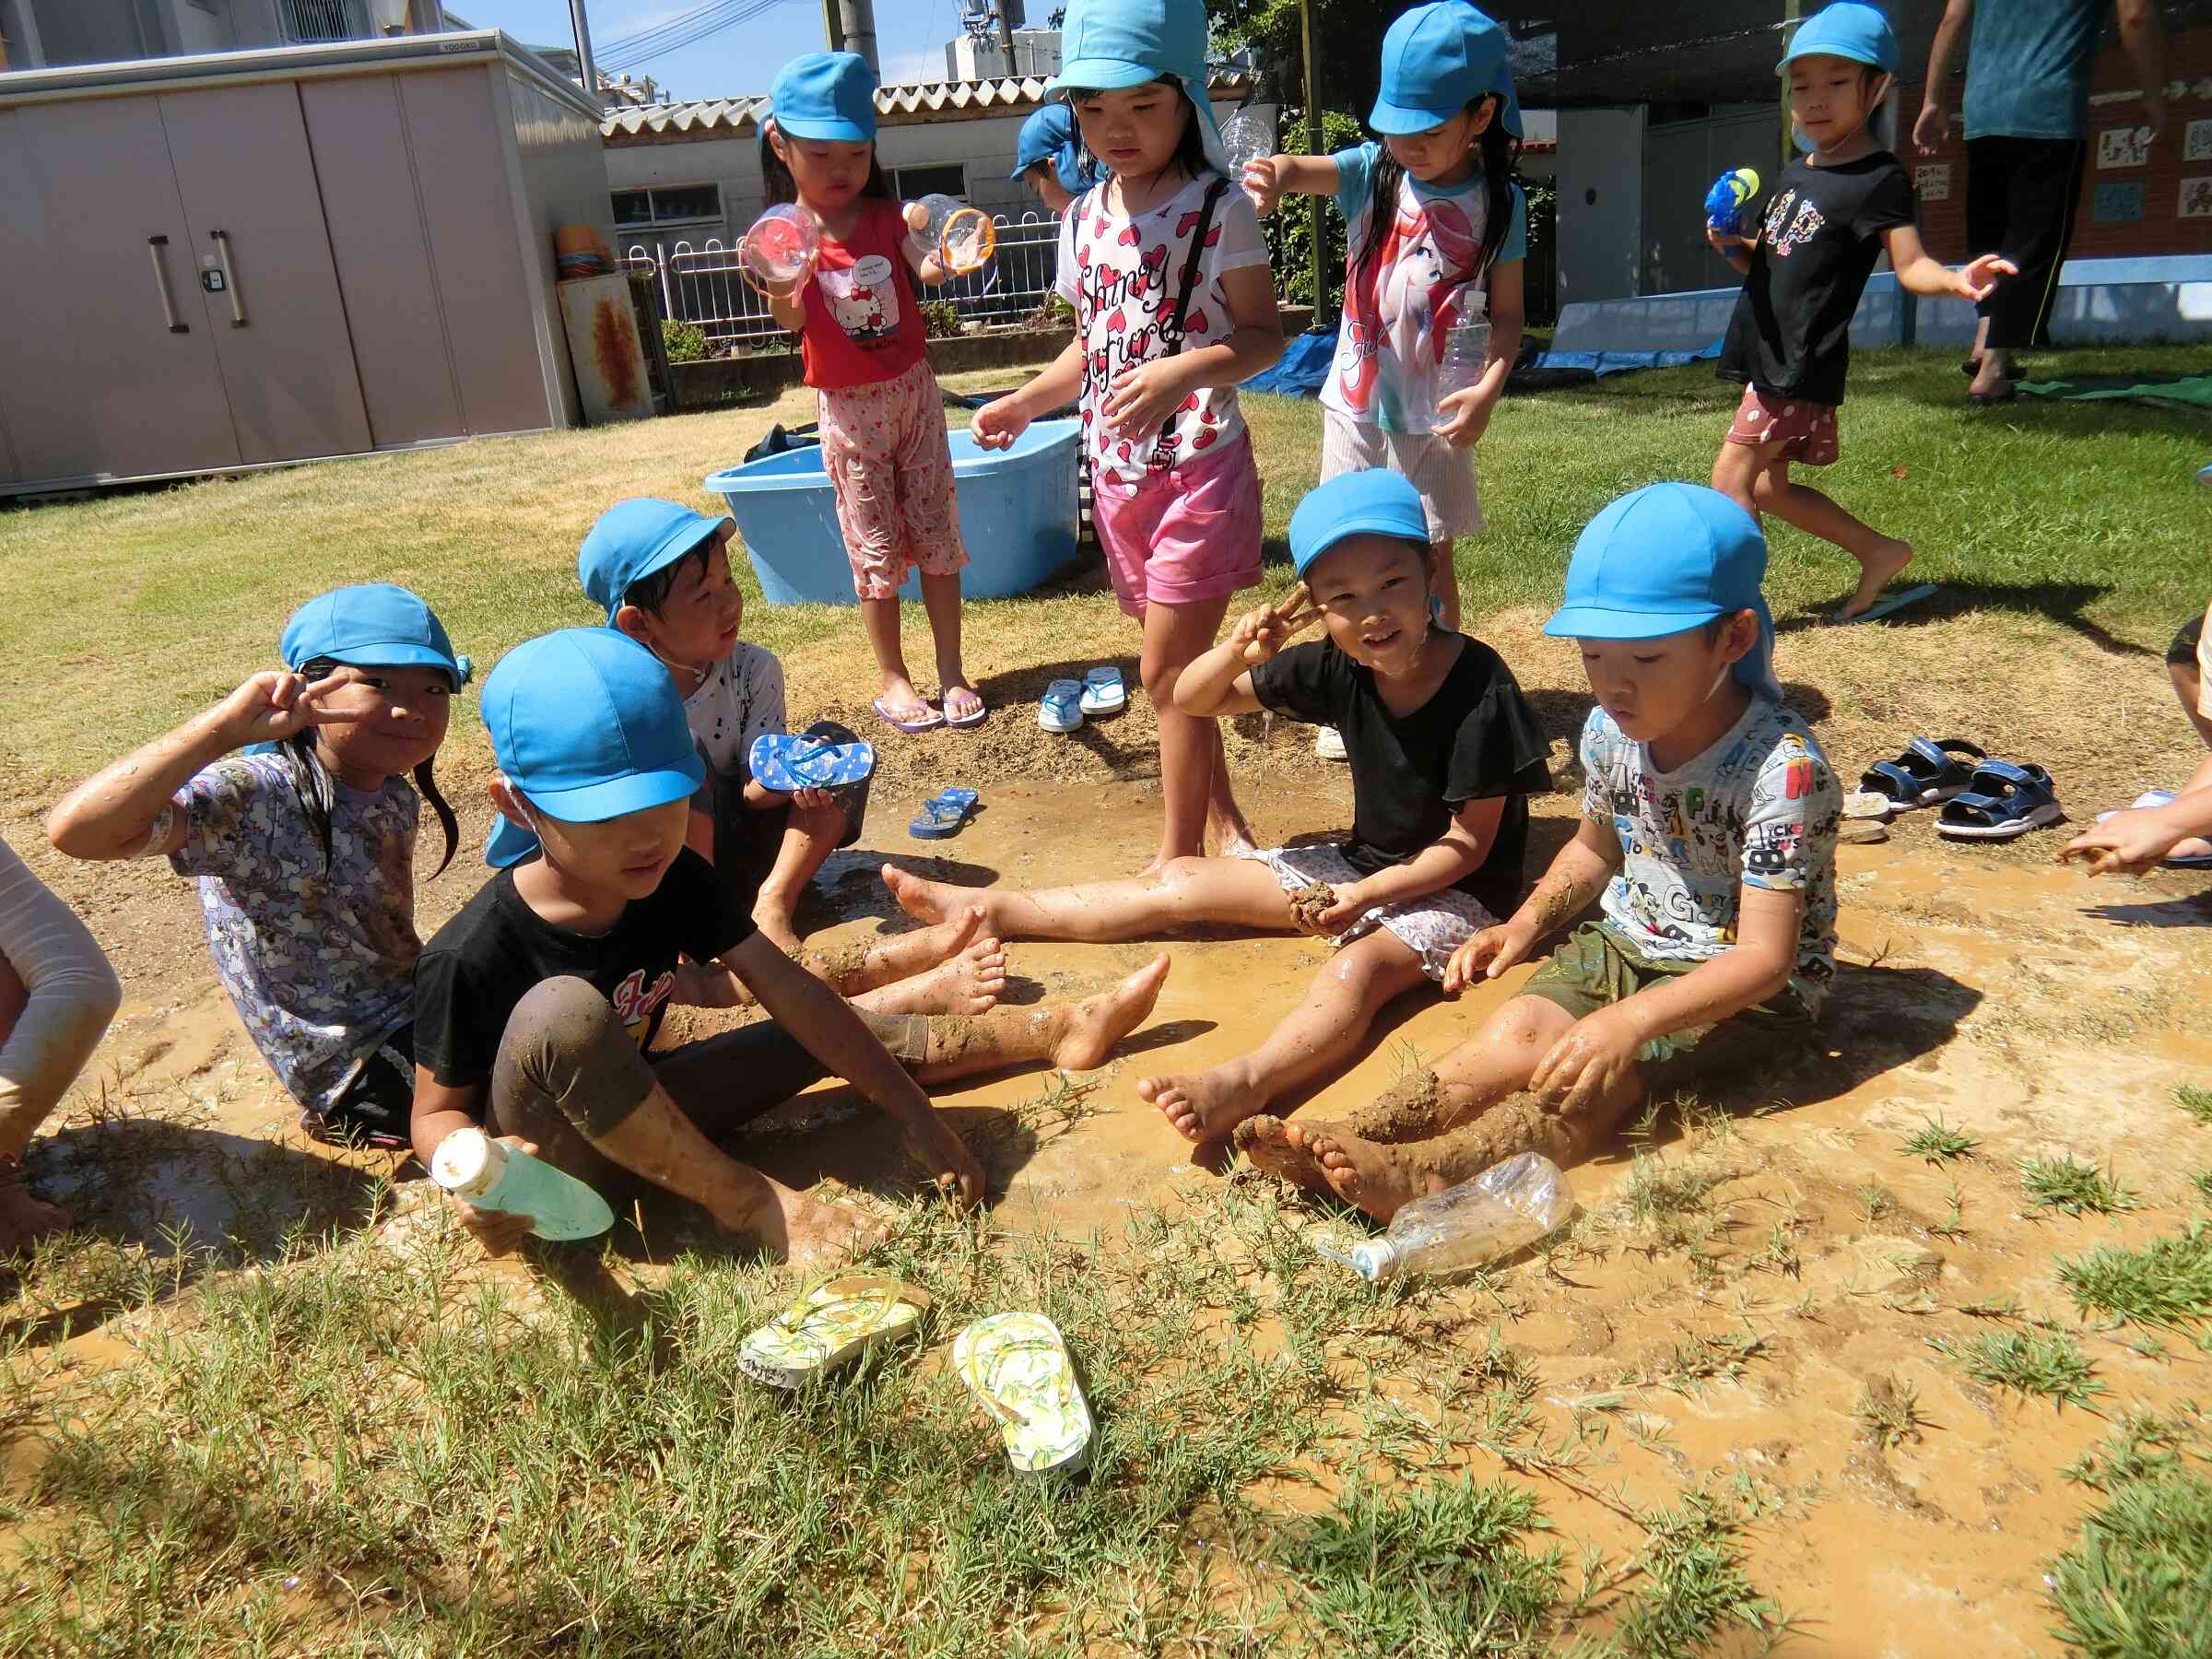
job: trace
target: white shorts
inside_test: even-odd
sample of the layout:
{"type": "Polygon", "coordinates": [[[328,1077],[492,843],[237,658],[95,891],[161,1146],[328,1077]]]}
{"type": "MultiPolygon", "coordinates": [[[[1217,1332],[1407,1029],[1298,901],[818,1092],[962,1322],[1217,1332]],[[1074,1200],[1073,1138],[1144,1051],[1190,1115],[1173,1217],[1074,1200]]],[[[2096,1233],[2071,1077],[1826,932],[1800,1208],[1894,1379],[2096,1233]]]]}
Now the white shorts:
{"type": "MultiPolygon", "coordinates": [[[[1417,954],[1427,977],[1441,983],[1449,959],[1460,944],[1498,922],[1479,900],[1459,888],[1447,888],[1441,891],[1371,908],[1330,943],[1338,949],[1382,927],[1417,954]]],[[[1268,865],[1286,893],[1296,893],[1316,880],[1337,888],[1358,881],[1359,875],[1336,846],[1324,843],[1249,852],[1236,854],[1268,865]]]]}
{"type": "Polygon", "coordinates": [[[1324,482],[1343,473],[1384,468],[1406,477],[1419,492],[1432,544],[1480,533],[1485,527],[1471,450],[1455,450],[1435,435],[1390,432],[1324,406],[1320,481],[1324,482]]]}

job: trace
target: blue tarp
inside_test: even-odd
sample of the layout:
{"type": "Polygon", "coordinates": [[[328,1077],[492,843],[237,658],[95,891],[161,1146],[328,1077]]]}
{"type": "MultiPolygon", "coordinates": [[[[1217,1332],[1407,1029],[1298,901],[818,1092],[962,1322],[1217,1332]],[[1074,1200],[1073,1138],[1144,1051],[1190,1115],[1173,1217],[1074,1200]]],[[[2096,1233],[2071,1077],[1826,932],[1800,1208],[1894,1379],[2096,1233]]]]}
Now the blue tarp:
{"type": "Polygon", "coordinates": [[[1316,397],[1324,382],[1335,349],[1336,330],[1315,328],[1291,339],[1278,362],[1262,374],[1241,383],[1241,391],[1264,392],[1290,396],[1316,397]]]}
{"type": "Polygon", "coordinates": [[[1718,359],[1722,344],[1716,341],[1698,350],[1675,349],[1600,351],[1548,351],[1539,355],[1531,367],[1541,370],[1583,370],[1599,377],[1641,369],[1681,366],[1693,362],[1718,359]]]}

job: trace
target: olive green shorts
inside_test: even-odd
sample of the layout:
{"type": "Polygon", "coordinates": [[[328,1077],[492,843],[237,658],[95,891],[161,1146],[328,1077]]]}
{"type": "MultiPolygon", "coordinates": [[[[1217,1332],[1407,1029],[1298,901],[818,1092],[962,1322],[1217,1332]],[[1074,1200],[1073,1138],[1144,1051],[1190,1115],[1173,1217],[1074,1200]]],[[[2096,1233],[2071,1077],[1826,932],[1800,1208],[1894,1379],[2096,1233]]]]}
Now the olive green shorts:
{"type": "MultiPolygon", "coordinates": [[[[1623,1000],[1653,984],[1686,974],[1700,963],[1649,959],[1600,923],[1580,925],[1536,971],[1520,993],[1547,1000],[1578,1020],[1623,1000]]],[[[1647,1064],[1687,1063],[1680,1068],[1667,1067],[1672,1078],[1726,1067],[1762,1056],[1770,1060],[1783,1056],[1777,1042],[1787,1044],[1790,1057],[1812,1041],[1814,1023],[1803,983],[1794,976],[1783,991],[1766,1002],[1712,1024],[1693,1027],[1649,1041],[1639,1048],[1636,1058],[1647,1064]],[[1694,1068],[1687,1064],[1695,1053],[1694,1068]]]]}

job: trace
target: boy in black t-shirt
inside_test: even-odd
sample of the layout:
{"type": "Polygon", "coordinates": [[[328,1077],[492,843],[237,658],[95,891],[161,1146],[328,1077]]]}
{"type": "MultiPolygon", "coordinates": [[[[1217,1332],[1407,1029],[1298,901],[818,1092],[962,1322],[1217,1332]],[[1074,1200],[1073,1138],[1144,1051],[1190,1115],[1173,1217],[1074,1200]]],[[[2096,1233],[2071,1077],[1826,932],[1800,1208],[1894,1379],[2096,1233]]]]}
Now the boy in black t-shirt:
{"type": "MultiPolygon", "coordinates": [[[[787,1188],[718,1150],[712,1138],[831,1074],[844,1076],[897,1122],[910,1151],[957,1202],[982,1198],[982,1171],[915,1083],[1037,1059],[1075,1070],[1093,1067],[1147,1014],[1169,966],[1164,955],[1100,997],[1039,1009],[998,1010],[978,1017],[863,1014],[793,961],[729,901],[708,863],[685,846],[689,801],[703,772],[669,677],[646,649],[610,629],[574,629],[529,641],[508,654],[487,680],[480,703],[499,770],[490,792],[503,817],[485,854],[500,872],[436,935],[417,961],[413,1147],[427,1165],[445,1134],[480,1122],[606,1193],[645,1181],[700,1203],[722,1228],[806,1263],[829,1264],[879,1242],[884,1230],[858,1213],[787,1188]],[[669,1006],[733,1006],[744,987],[773,1018],[660,1053],[647,1053],[669,1006]]],[[[530,1218],[464,1207],[467,1226],[496,1253],[519,1242],[530,1218]]]]}
{"type": "Polygon", "coordinates": [[[1789,465],[1825,466],[1838,457],[1837,408],[1842,399],[1849,355],[1849,325],[1877,257],[1887,252],[1900,287],[1915,294],[1980,300],[2017,266],[1987,254],[1954,273],[1926,253],[1915,229],[1912,184],[1894,155],[1868,133],[1895,73],[1899,48],[1887,18],[1873,6],[1840,0],[1804,23],[1777,68],[1789,76],[1792,119],[1811,154],[1791,161],[1768,195],[1759,235],[1742,238],[1707,230],[1712,245],[1747,277],[1727,330],[1717,373],[1747,386],[1712,474],[1712,486],[1756,514],[1768,512],[1850,552],[1862,564],[1862,580],[1832,620],[1848,621],[1865,614],[1913,556],[1910,543],[1877,533],[1818,490],[1791,481],[1789,465]]]}
{"type": "Polygon", "coordinates": [[[1294,562],[1305,583],[1288,602],[1246,614],[1228,639],[1184,667],[1174,694],[1186,712],[1211,717],[1265,709],[1343,733],[1354,783],[1354,819],[1349,839],[1237,856],[1176,858],[1153,877],[1028,893],[961,888],[885,866],[885,880],[909,912],[935,921],[979,900],[999,936],[1112,940],[1155,936],[1160,929],[1208,923],[1326,936],[1339,947],[1307,995],[1257,1050],[1196,1074],[1140,1077],[1136,1089],[1192,1142],[1220,1139],[1284,1094],[1333,1076],[1354,1053],[1384,1005],[1425,982],[1441,982],[1453,949],[1515,908],[1522,889],[1529,793],[1549,791],[1546,742],[1508,667],[1492,649],[1438,622],[1427,523],[1418,489],[1401,475],[1374,469],[1329,479],[1300,502],[1288,529],[1294,562]],[[1285,648],[1288,639],[1319,620],[1328,638],[1285,648]]]}

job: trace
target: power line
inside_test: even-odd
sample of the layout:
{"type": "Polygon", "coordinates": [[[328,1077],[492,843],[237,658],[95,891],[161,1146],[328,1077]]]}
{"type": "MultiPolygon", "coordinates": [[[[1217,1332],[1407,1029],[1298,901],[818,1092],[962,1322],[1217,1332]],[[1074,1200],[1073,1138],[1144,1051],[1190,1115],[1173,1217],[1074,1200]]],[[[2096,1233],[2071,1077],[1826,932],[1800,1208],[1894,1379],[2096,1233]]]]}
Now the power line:
{"type": "Polygon", "coordinates": [[[652,29],[609,42],[600,55],[601,65],[621,70],[632,69],[725,31],[768,12],[787,0],[715,0],[652,29]]]}

